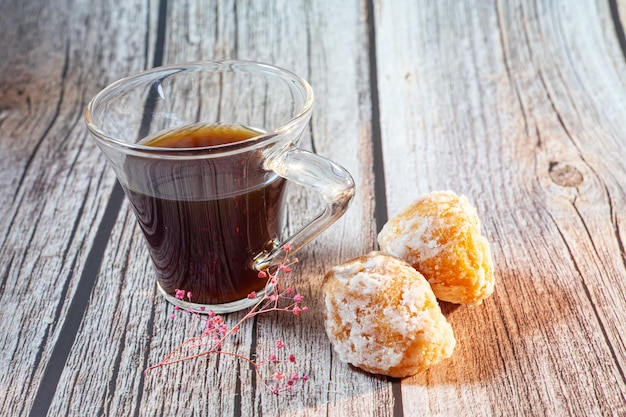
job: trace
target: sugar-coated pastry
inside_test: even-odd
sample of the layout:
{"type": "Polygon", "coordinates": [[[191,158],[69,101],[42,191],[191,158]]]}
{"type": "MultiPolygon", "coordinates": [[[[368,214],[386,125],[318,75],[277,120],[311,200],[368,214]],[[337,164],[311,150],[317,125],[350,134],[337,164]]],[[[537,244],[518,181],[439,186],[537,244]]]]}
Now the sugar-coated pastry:
{"type": "Polygon", "coordinates": [[[421,273],[429,282],[435,295],[441,300],[462,304],[477,305],[494,292],[494,275],[490,247],[486,238],[481,234],[479,217],[475,208],[470,204],[465,196],[459,196],[450,191],[439,191],[424,195],[386,223],[378,236],[380,250],[405,260],[421,273]]]}
{"type": "Polygon", "coordinates": [[[405,262],[392,256],[376,252],[372,252],[365,256],[359,257],[335,267],[327,273],[324,279],[323,290],[325,309],[325,326],[327,334],[340,360],[372,373],[401,377],[413,375],[451,356],[456,343],[451,326],[446,320],[428,283],[422,275],[405,262]]]}

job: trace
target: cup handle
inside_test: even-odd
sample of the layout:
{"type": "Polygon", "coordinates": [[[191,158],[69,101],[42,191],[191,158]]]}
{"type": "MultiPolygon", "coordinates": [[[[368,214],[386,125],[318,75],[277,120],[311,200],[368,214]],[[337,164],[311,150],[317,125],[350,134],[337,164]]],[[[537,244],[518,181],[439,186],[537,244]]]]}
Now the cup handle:
{"type": "Polygon", "coordinates": [[[319,155],[296,147],[291,146],[285,151],[276,156],[268,158],[265,163],[265,168],[274,172],[280,176],[299,185],[309,188],[321,194],[325,204],[324,210],[310,222],[271,251],[259,254],[255,259],[255,268],[260,270],[269,267],[283,260],[287,253],[293,254],[317,236],[342,216],[348,208],[353,198],[355,191],[354,181],[349,172],[339,165],[319,155]]]}

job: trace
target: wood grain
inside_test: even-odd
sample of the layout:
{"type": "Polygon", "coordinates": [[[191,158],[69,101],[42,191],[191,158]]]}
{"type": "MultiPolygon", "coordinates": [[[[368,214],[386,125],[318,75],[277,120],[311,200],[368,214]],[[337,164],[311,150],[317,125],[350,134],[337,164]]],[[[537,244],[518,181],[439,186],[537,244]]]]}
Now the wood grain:
{"type": "MultiPolygon", "coordinates": [[[[316,106],[310,130],[304,139],[303,146],[340,163],[354,174],[359,190],[355,203],[346,217],[297,255],[301,260],[296,273],[295,285],[306,297],[312,313],[298,320],[288,317],[277,322],[275,317],[261,318],[255,324],[255,337],[246,340],[256,345],[244,347],[243,352],[254,350],[258,354],[267,356],[276,339],[297,341],[298,346],[288,346],[294,350],[306,346],[299,359],[312,379],[302,392],[286,397],[274,397],[243,364],[221,359],[216,381],[205,381],[192,374],[183,382],[185,399],[173,408],[190,402],[208,408],[220,404],[214,411],[216,415],[231,413],[234,403],[242,415],[261,414],[275,415],[280,410],[301,415],[336,414],[345,413],[345,405],[334,399],[338,382],[343,396],[355,389],[364,394],[363,401],[357,394],[349,409],[370,409],[371,400],[389,402],[389,384],[360,374],[348,373],[346,382],[336,380],[335,375],[344,373],[349,368],[333,361],[331,349],[322,326],[319,288],[324,271],[333,265],[372,247],[375,227],[370,216],[371,204],[367,199],[372,190],[368,185],[371,162],[369,143],[368,73],[363,64],[367,57],[367,38],[359,4],[355,2],[332,6],[302,2],[251,2],[212,8],[195,8],[193,14],[172,12],[168,25],[168,40],[177,47],[167,49],[166,62],[179,62],[194,59],[211,59],[232,58],[270,62],[296,72],[309,80],[316,93],[316,106]],[[180,29],[188,26],[204,34],[211,25],[212,21],[216,29],[206,37],[195,37],[186,42],[176,42],[185,32],[180,29]],[[341,243],[356,232],[362,247],[345,246],[341,243]],[[239,379],[240,388],[231,385],[239,379]],[[211,390],[216,386],[222,387],[220,391],[211,390]],[[342,90],[341,96],[333,93],[342,90]]],[[[288,233],[298,229],[306,219],[312,219],[320,209],[314,204],[315,196],[300,189],[293,189],[289,197],[288,233]]],[[[167,394],[153,397],[157,404],[145,404],[150,408],[160,408],[159,402],[169,403],[167,394]]],[[[215,362],[209,360],[203,365],[205,370],[211,370],[215,362]]],[[[173,413],[188,413],[183,408],[169,409],[173,413]]],[[[147,389],[162,390],[161,386],[153,385],[147,389]]],[[[192,5],[179,10],[192,10],[192,5]]]]}
{"type": "MultiPolygon", "coordinates": [[[[88,99],[104,85],[122,74],[144,68],[143,56],[134,56],[134,44],[142,45],[146,35],[128,27],[114,27],[116,12],[135,19],[133,8],[100,9],[99,19],[91,19],[92,5],[73,6],[61,1],[43,4],[2,4],[2,51],[8,59],[2,60],[0,75],[1,104],[0,129],[2,148],[1,204],[4,215],[0,221],[1,297],[2,370],[0,384],[7,394],[1,401],[2,415],[20,415],[28,413],[38,392],[39,382],[51,368],[62,366],[64,358],[51,358],[58,343],[59,334],[71,315],[69,309],[98,229],[110,195],[114,179],[84,128],[82,113],[88,99]],[[107,49],[103,52],[101,40],[107,38],[107,49]]],[[[55,387],[43,395],[52,398],[55,387]]]]}
{"type": "MultiPolygon", "coordinates": [[[[276,317],[261,319],[242,330],[242,340],[232,348],[234,352],[249,355],[254,351],[261,354],[279,338],[298,341],[312,350],[303,353],[301,359],[313,381],[295,397],[276,398],[261,385],[260,379],[243,363],[224,358],[211,357],[188,365],[174,366],[143,376],[142,369],[155,363],[188,333],[168,318],[171,309],[154,293],[149,264],[138,231],[125,203],[120,213],[120,222],[112,232],[109,249],[105,252],[100,273],[75,344],[62,377],[51,412],[63,414],[81,410],[89,414],[152,414],[157,410],[165,414],[186,415],[210,412],[216,415],[260,412],[272,415],[279,409],[316,414],[335,402],[334,397],[352,396],[354,388],[363,393],[362,405],[354,401],[347,409],[368,408],[372,401],[389,402],[389,382],[350,371],[344,364],[333,363],[331,350],[322,327],[319,287],[323,272],[332,265],[373,247],[374,226],[371,216],[371,189],[359,186],[365,197],[358,197],[349,216],[313,243],[301,255],[296,284],[306,296],[313,313],[303,321],[290,319],[276,323],[276,317]],[[363,248],[345,247],[340,243],[355,230],[362,234],[363,248]],[[347,372],[345,381],[333,379],[336,368],[347,372]],[[102,352],[101,340],[106,340],[111,347],[102,352]],[[141,394],[132,398],[128,394],[137,391],[141,394]],[[318,398],[329,398],[320,404],[318,398]]],[[[317,94],[319,113],[315,116],[303,146],[333,158],[353,172],[357,183],[368,185],[359,173],[370,174],[368,72],[362,65],[367,58],[367,41],[359,4],[347,4],[337,10],[287,2],[283,4],[254,2],[243,8],[215,6],[206,8],[190,4],[166,9],[163,64],[202,59],[238,58],[271,62],[288,68],[310,79],[317,94]],[[309,34],[300,28],[308,26],[342,28],[344,33],[322,30],[309,34]],[[336,99],[330,92],[342,87],[345,93],[336,99]],[[353,56],[351,65],[346,65],[346,56],[353,56]],[[354,42],[358,38],[361,47],[354,50],[354,42]],[[193,36],[193,30],[210,36],[193,36]],[[346,82],[354,83],[350,89],[345,89],[346,82]]],[[[293,189],[290,198],[288,234],[314,216],[319,208],[310,202],[316,198],[303,190],[293,189]]],[[[233,323],[240,315],[234,314],[227,319],[233,323]]],[[[345,412],[345,405],[340,405],[336,413],[345,412]]],[[[159,32],[155,27],[147,32],[159,32]]]]}
{"type": "Polygon", "coordinates": [[[387,3],[377,3],[377,32],[382,136],[388,199],[391,215],[417,195],[436,189],[451,189],[467,195],[478,207],[486,233],[493,245],[498,281],[495,297],[478,308],[451,308],[448,315],[460,344],[449,364],[402,383],[405,412],[419,408],[425,413],[450,415],[469,410],[471,415],[582,415],[624,411],[624,340],[617,331],[626,320],[622,236],[625,170],[619,158],[624,121],[612,116],[624,111],[623,59],[613,32],[602,23],[610,11],[605,3],[532,2],[523,4],[472,5],[455,2],[439,2],[424,6],[395,7],[387,3]],[[441,385],[453,382],[463,390],[441,389],[441,385]],[[433,387],[416,396],[415,385],[433,387]]]}
{"type": "MultiPolygon", "coordinates": [[[[626,38],[622,24],[626,9],[624,1],[396,2],[378,0],[324,1],[128,1],[124,2],[0,1],[0,137],[0,336],[0,415],[234,415],[361,416],[534,415],[621,415],[626,413],[626,271],[625,240],[626,169],[623,163],[626,102],[626,38]],[[245,362],[218,355],[143,373],[177,345],[193,328],[190,320],[168,318],[173,309],[157,295],[151,263],[136,222],[109,167],[83,125],[83,109],[91,97],[112,81],[153,66],[196,60],[225,58],[256,60],[280,65],[307,78],[316,92],[316,109],[301,146],[337,161],[353,174],[358,192],[348,214],[298,254],[301,261],[293,274],[293,285],[305,295],[310,311],[301,317],[276,314],[249,321],[225,349],[243,355],[267,356],[278,338],[298,356],[297,370],[312,377],[302,390],[286,396],[274,396],[245,362]],[[326,269],[376,248],[376,230],[420,193],[448,188],[464,194],[477,206],[493,251],[498,282],[494,296],[474,308],[441,304],[459,342],[452,358],[424,373],[401,381],[370,375],[338,361],[324,333],[320,287],[326,269]]],[[[291,187],[285,234],[293,233],[320,210],[317,196],[301,188],[291,187]]],[[[235,313],[225,319],[232,325],[244,314],[235,313]]]]}

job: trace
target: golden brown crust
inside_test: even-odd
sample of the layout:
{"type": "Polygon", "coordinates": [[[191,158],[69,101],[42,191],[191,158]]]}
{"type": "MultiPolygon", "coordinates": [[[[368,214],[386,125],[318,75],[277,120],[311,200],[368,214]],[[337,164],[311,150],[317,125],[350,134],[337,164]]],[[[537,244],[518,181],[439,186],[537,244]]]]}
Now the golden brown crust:
{"type": "Polygon", "coordinates": [[[464,196],[459,196],[449,191],[440,191],[425,195],[387,222],[379,234],[378,239],[380,250],[398,257],[406,261],[423,274],[430,284],[437,298],[453,303],[477,305],[494,292],[494,280],[492,259],[489,244],[485,237],[481,235],[479,218],[476,210],[464,196]]]}
{"type": "Polygon", "coordinates": [[[422,275],[402,260],[382,253],[373,252],[337,266],[326,274],[323,285],[325,308],[325,325],[328,336],[341,360],[369,372],[397,377],[409,376],[426,369],[451,355],[456,342],[451,327],[446,320],[429,285],[422,275]]]}

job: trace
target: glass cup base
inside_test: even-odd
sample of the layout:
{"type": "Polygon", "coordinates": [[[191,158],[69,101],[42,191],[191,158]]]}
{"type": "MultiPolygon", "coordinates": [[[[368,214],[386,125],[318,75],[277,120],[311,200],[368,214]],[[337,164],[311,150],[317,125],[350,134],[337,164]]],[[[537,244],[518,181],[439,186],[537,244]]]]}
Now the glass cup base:
{"type": "Polygon", "coordinates": [[[221,304],[199,304],[179,299],[166,292],[157,281],[157,287],[162,296],[171,304],[177,306],[183,310],[189,310],[201,314],[207,314],[211,311],[218,314],[229,313],[243,310],[251,307],[255,305],[264,298],[266,294],[271,294],[273,287],[270,283],[262,290],[258,291],[256,297],[252,298],[247,297],[243,299],[221,304]]]}

